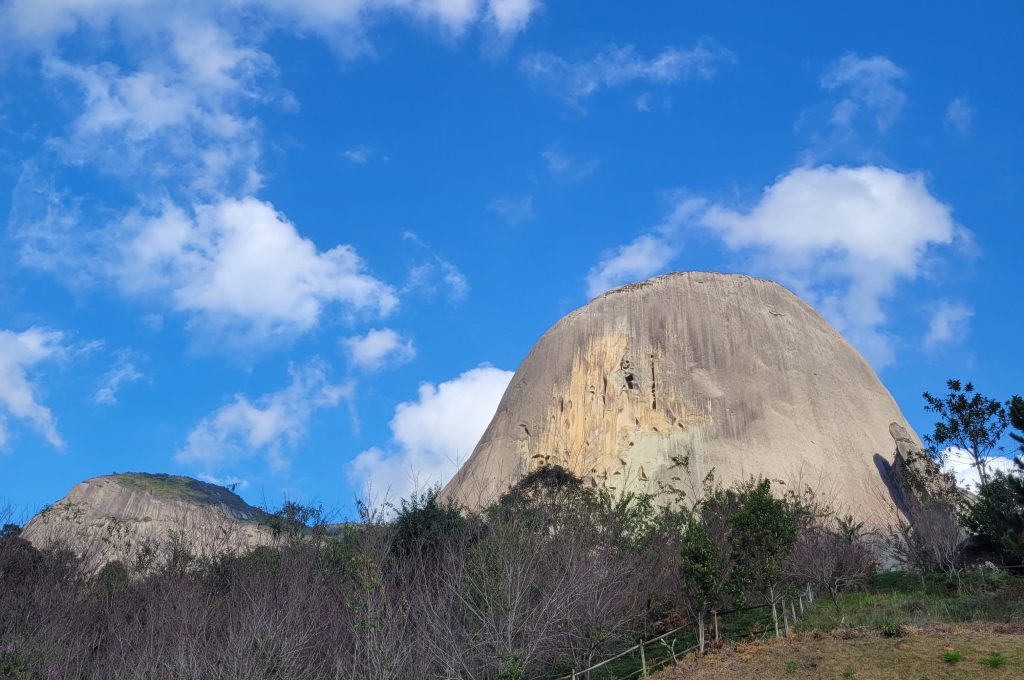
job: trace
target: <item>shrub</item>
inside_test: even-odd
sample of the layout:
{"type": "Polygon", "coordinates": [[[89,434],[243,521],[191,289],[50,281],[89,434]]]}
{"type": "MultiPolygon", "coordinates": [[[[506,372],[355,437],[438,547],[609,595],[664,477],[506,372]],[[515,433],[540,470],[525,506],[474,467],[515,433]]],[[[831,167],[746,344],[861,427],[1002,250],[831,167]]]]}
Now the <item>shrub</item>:
{"type": "Polygon", "coordinates": [[[942,658],[944,662],[948,664],[952,664],[959,663],[963,658],[962,653],[958,650],[948,650],[943,653],[942,658]]]}
{"type": "Polygon", "coordinates": [[[892,638],[903,637],[905,634],[905,630],[902,625],[897,622],[889,620],[883,623],[881,627],[881,632],[884,637],[892,638]]]}

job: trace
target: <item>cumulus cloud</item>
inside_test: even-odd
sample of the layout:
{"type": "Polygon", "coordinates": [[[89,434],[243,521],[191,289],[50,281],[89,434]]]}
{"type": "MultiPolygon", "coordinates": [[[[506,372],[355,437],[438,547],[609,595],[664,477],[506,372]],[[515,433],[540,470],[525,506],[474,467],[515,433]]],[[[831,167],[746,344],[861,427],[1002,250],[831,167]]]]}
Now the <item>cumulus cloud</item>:
{"type": "Polygon", "coordinates": [[[411,361],[415,356],[415,345],[411,339],[400,334],[393,329],[386,328],[382,329],[371,329],[364,335],[343,338],[342,343],[353,365],[365,371],[376,371],[387,365],[395,366],[411,361]]]}
{"type": "Polygon", "coordinates": [[[712,204],[701,218],[701,225],[720,238],[728,249],[749,254],[753,268],[779,278],[805,294],[880,367],[893,360],[891,341],[882,328],[886,320],[884,304],[898,283],[915,279],[923,268],[929,247],[953,244],[959,229],[952,216],[952,210],[929,193],[922,175],[872,166],[848,167],[797,168],[765,190],[759,202],[747,211],[712,204]]]}
{"type": "Polygon", "coordinates": [[[731,63],[736,59],[731,52],[709,40],[702,40],[690,49],[667,48],[651,58],[640,56],[633,45],[621,47],[612,45],[585,61],[571,62],[555,54],[544,52],[531,53],[522,60],[521,68],[528,77],[539,85],[550,90],[574,107],[581,108],[584,101],[599,91],[638,82],[666,85],[689,79],[710,80],[722,66],[731,63]]]}
{"type": "Polygon", "coordinates": [[[113,405],[117,403],[117,394],[123,387],[143,379],[143,375],[133,363],[131,352],[122,352],[118,354],[116,364],[100,378],[99,386],[93,396],[94,403],[104,405],[113,405]]]}
{"type": "Polygon", "coordinates": [[[241,111],[244,104],[272,100],[273,67],[271,58],[260,50],[237,45],[234,37],[215,25],[173,21],[158,43],[161,48],[146,56],[143,67],[127,70],[112,63],[76,64],[51,55],[44,58],[42,74],[56,84],[69,83],[81,96],[80,112],[67,134],[50,142],[66,161],[77,165],[94,163],[101,171],[129,181],[174,182],[194,193],[207,195],[225,191],[248,193],[258,189],[263,179],[256,168],[260,157],[259,124],[241,111]]]}
{"type": "Polygon", "coordinates": [[[192,214],[175,205],[166,203],[157,215],[133,214],[122,223],[116,246],[119,251],[110,271],[124,292],[134,295],[156,295],[206,329],[243,344],[291,336],[315,328],[327,307],[339,306],[351,311],[366,311],[386,316],[398,303],[391,288],[367,273],[365,265],[353,248],[343,244],[322,252],[269,203],[250,197],[197,206],[192,214]]]}
{"type": "MultiPolygon", "coordinates": [[[[150,295],[188,316],[194,327],[245,342],[292,335],[314,328],[328,307],[387,314],[397,302],[393,289],[369,275],[354,248],[342,244],[321,252],[268,203],[254,196],[261,186],[262,125],[257,115],[261,105],[292,109],[298,105],[279,84],[277,66],[264,47],[276,30],[320,37],[347,58],[373,51],[366,29],[383,21],[400,20],[438,28],[447,40],[474,29],[506,39],[523,31],[542,4],[536,0],[358,0],[334,3],[315,0],[242,0],[230,3],[184,3],[167,0],[102,0],[98,2],[9,0],[0,4],[0,25],[4,26],[3,56],[16,52],[37,56],[41,75],[74,112],[65,129],[47,140],[62,162],[94,168],[123,182],[139,199],[138,207],[121,221],[108,206],[90,203],[92,215],[80,215],[80,202],[53,189],[32,194],[33,202],[44,207],[33,214],[14,210],[9,225],[22,263],[57,274],[68,285],[111,279],[125,293],[150,295]],[[87,62],[71,58],[63,45],[78,39],[94,47],[87,62]]],[[[466,296],[468,281],[455,265],[437,255],[419,269],[416,281],[441,281],[454,301],[466,296]]],[[[370,159],[369,148],[355,148],[345,154],[354,163],[370,159]]]]}
{"type": "Polygon", "coordinates": [[[602,259],[587,275],[588,293],[595,294],[605,288],[659,272],[680,250],[685,230],[697,230],[714,235],[728,252],[742,258],[744,269],[780,280],[816,305],[877,366],[884,366],[893,360],[892,340],[885,330],[885,304],[899,284],[915,279],[922,273],[934,248],[954,244],[966,231],[953,220],[952,210],[929,192],[922,175],[873,166],[849,167],[818,166],[796,168],[765,189],[756,204],[743,208],[686,197],[678,199],[673,215],[657,228],[602,259]]]}
{"type": "Polygon", "coordinates": [[[373,447],[358,454],[348,465],[348,472],[354,480],[393,499],[406,496],[412,491],[447,482],[473,450],[493,416],[514,373],[483,364],[441,384],[423,383],[419,388],[417,400],[399,403],[390,424],[391,442],[386,448],[373,447]]]}
{"type": "Polygon", "coordinates": [[[182,464],[198,466],[205,474],[212,475],[228,464],[263,454],[273,470],[287,468],[290,453],[306,435],[312,415],[317,411],[334,407],[351,396],[351,384],[336,384],[329,381],[326,363],[315,359],[305,365],[291,367],[291,384],[279,391],[264,394],[252,400],[241,394],[235,395],[232,400],[201,420],[188,435],[186,445],[176,453],[176,461],[182,464]]]}
{"type": "Polygon", "coordinates": [[[863,58],[854,53],[847,53],[827,68],[821,76],[821,85],[824,89],[841,93],[843,97],[832,107],[831,122],[837,129],[848,130],[853,128],[859,117],[871,118],[878,131],[884,132],[896,121],[906,102],[906,96],[900,86],[907,78],[907,73],[886,57],[877,55],[863,58]]]}
{"type": "Polygon", "coordinates": [[[958,97],[951,102],[946,111],[946,124],[959,133],[966,133],[970,128],[973,117],[973,109],[964,97],[958,97]]]}
{"type": "Polygon", "coordinates": [[[933,309],[928,331],[924,339],[924,346],[928,349],[933,349],[939,346],[961,340],[967,333],[969,322],[974,313],[970,306],[960,302],[939,302],[933,309]]]}
{"type": "MultiPolygon", "coordinates": [[[[959,487],[972,492],[977,492],[980,486],[980,473],[968,451],[960,448],[950,448],[941,452],[940,458],[942,471],[953,475],[959,487]]],[[[993,456],[984,460],[983,465],[989,478],[997,472],[1008,474],[1020,474],[1011,457],[993,456]]]]}
{"type": "Polygon", "coordinates": [[[57,428],[56,420],[51,410],[39,401],[36,386],[28,373],[41,362],[65,356],[67,352],[63,333],[50,329],[32,327],[19,333],[8,330],[0,330],[0,446],[4,445],[9,437],[4,416],[23,421],[56,448],[62,449],[66,445],[57,428]]]}
{"type": "Polygon", "coordinates": [[[489,204],[488,209],[495,213],[507,223],[511,225],[515,225],[530,220],[533,216],[533,198],[531,194],[516,198],[512,197],[501,197],[496,199],[489,204]]]}

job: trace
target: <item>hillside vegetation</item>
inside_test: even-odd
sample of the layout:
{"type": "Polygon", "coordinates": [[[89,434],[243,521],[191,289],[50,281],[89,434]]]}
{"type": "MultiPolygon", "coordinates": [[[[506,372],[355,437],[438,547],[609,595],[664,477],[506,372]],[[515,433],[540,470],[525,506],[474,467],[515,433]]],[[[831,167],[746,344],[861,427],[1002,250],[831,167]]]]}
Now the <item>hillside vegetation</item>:
{"type": "MultiPolygon", "coordinates": [[[[57,543],[38,550],[10,523],[0,534],[0,676],[25,680],[134,678],[272,680],[515,680],[584,677],[591,680],[634,677],[679,663],[663,677],[686,677],[718,667],[722,677],[773,677],[780,667],[787,677],[949,678],[952,665],[969,677],[1012,677],[1019,667],[1020,620],[1024,617],[1024,584],[1014,573],[1021,504],[1016,478],[993,475],[974,497],[961,496],[918,451],[896,461],[906,503],[887,532],[870,531],[809,488],[797,489],[758,477],[724,488],[710,475],[695,496],[664,488],[661,496],[609,493],[558,467],[540,467],[478,513],[439,499],[436,491],[418,494],[382,511],[361,506],[360,521],[329,526],[319,510],[290,503],[261,520],[270,542],[247,550],[196,554],[184,538],[173,533],[159,549],[134,551],[130,560],[110,562],[97,572],[84,567],[81,555],[57,543]],[[876,558],[884,554],[897,561],[900,571],[882,571],[876,558]],[[990,559],[1004,568],[975,568],[990,559]]],[[[180,493],[171,479],[143,477],[133,481],[180,493]]]]}

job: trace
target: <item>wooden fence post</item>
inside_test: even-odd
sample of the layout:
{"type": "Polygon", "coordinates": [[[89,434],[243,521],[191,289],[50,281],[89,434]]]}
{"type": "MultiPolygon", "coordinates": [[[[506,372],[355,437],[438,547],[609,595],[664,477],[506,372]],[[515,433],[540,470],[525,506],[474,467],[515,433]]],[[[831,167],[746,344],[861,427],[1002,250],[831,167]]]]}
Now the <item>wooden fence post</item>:
{"type": "Polygon", "coordinates": [[[713,611],[714,618],[715,638],[716,646],[720,642],[719,625],[719,620],[718,611],[713,611]]]}
{"type": "Polygon", "coordinates": [[[641,640],[639,645],[640,649],[641,662],[642,666],[642,677],[647,677],[648,675],[645,656],[644,642],[645,641],[641,640]]]}

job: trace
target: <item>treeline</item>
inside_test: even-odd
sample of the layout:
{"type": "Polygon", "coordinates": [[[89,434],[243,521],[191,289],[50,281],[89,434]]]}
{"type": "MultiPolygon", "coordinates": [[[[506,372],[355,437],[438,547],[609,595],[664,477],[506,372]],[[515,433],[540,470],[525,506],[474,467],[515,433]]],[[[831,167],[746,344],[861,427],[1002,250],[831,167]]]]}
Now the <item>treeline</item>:
{"type": "Polygon", "coordinates": [[[276,545],[201,559],[171,546],[161,563],[110,563],[97,573],[88,573],[70,551],[56,546],[41,552],[19,537],[18,527],[7,525],[0,542],[0,676],[17,678],[346,679],[491,679],[540,678],[583,667],[685,619],[701,625],[711,612],[746,603],[777,605],[785,595],[808,588],[835,594],[871,573],[875,562],[858,524],[838,517],[810,493],[775,495],[768,480],[755,480],[728,490],[708,484],[702,498],[665,503],[647,495],[616,496],[588,488],[566,470],[548,466],[529,475],[493,505],[476,514],[439,501],[434,491],[401,501],[386,518],[364,507],[361,521],[333,530],[309,509],[290,504],[274,517],[276,545]]]}

